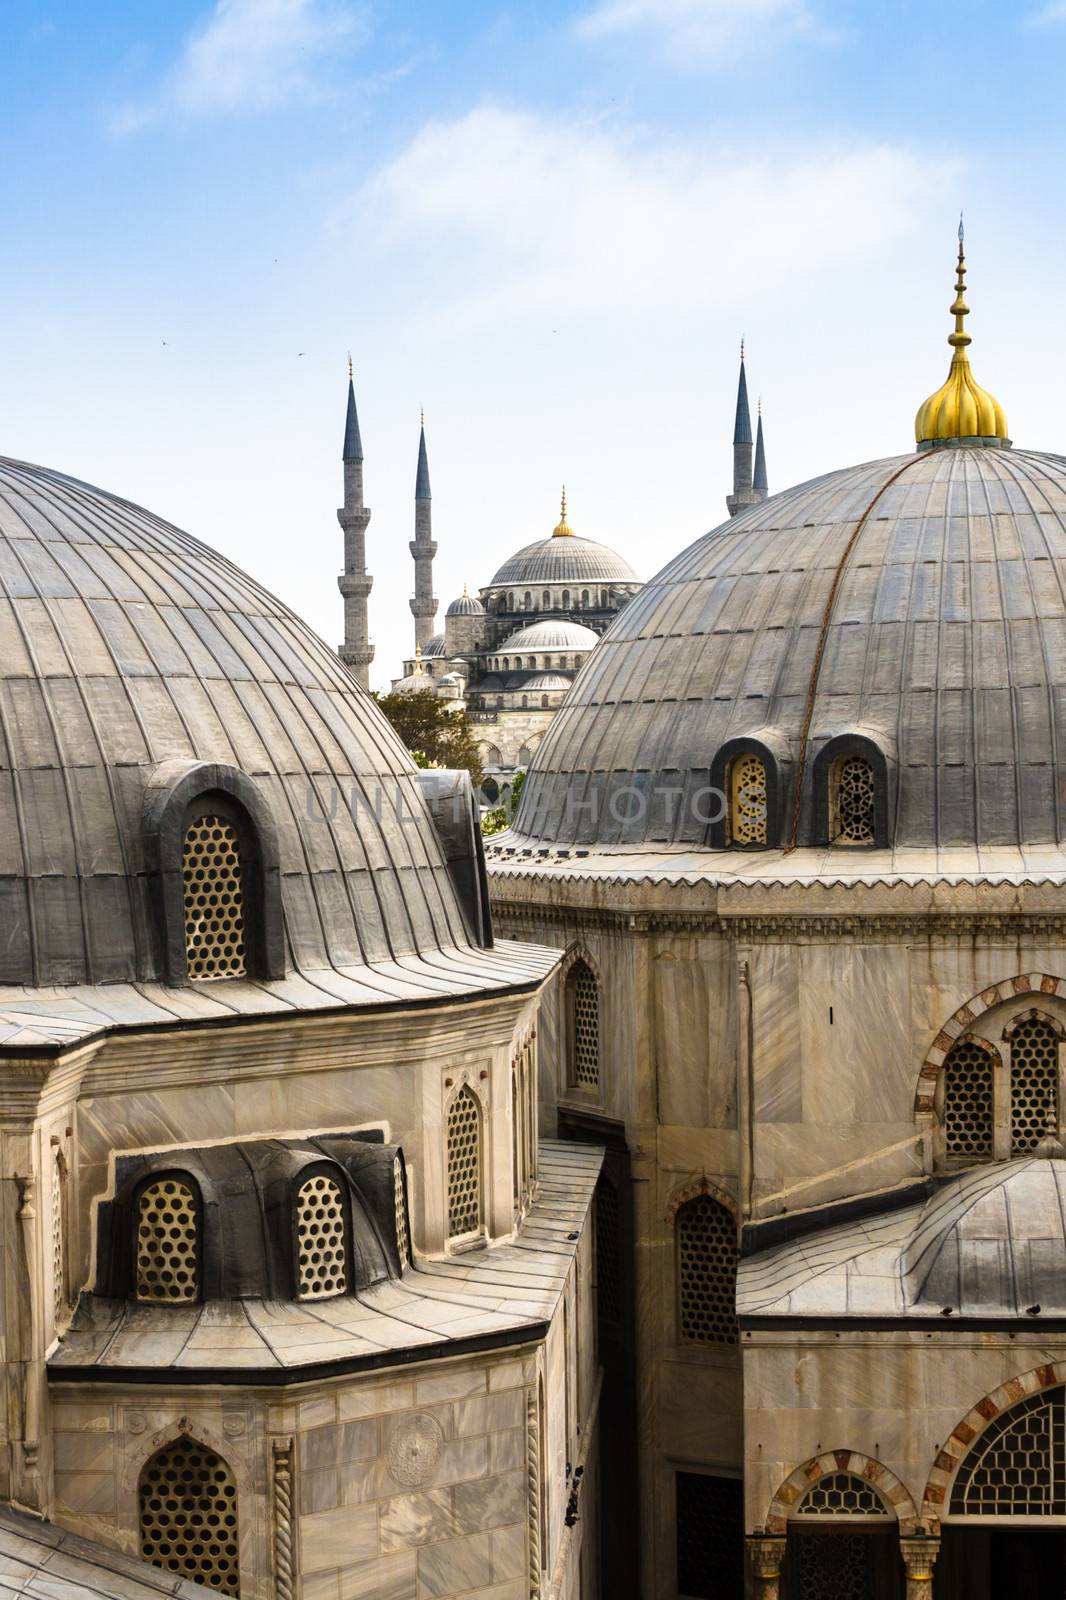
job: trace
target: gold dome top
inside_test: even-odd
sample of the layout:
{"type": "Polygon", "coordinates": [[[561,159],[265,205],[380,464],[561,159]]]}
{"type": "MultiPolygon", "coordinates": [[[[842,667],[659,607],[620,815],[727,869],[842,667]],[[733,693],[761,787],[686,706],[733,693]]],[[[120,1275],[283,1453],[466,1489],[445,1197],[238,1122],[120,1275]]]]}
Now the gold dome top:
{"type": "Polygon", "coordinates": [[[561,502],[561,513],[560,520],[553,531],[553,538],[573,537],[573,531],[566,520],[566,494],[564,485],[562,489],[561,502]]]}
{"type": "Polygon", "coordinates": [[[964,297],[965,281],[964,233],[960,219],[956,287],[956,295],[950,309],[955,318],[955,331],[947,337],[954,352],[946,382],[920,406],[915,421],[915,435],[919,450],[953,441],[1008,443],[1006,417],[998,401],[979,386],[973,376],[966,351],[972,337],[964,331],[964,319],[970,313],[964,297]]]}

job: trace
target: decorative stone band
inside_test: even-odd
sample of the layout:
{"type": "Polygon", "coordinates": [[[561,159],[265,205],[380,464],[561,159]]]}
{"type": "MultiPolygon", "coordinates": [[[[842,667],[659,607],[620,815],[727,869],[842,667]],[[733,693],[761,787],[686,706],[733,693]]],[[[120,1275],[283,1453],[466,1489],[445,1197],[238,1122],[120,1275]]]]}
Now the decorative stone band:
{"type": "Polygon", "coordinates": [[[539,1435],[540,1425],[537,1389],[532,1387],[527,1393],[526,1412],[526,1444],[529,1592],[530,1600],[539,1600],[541,1589],[542,1559],[541,1555],[540,1462],[540,1446],[539,1435]]]}
{"type": "Polygon", "coordinates": [[[938,1532],[949,1489],[958,1467],[989,1423],[1020,1400],[1047,1389],[1066,1383],[1066,1361],[1045,1364],[1007,1382],[980,1400],[957,1425],[938,1453],[927,1484],[922,1509],[922,1523],[932,1532],[938,1532]]]}
{"type": "Polygon", "coordinates": [[[1028,973],[1005,979],[973,996],[946,1021],[934,1039],[921,1068],[915,1105],[916,1112],[931,1112],[934,1108],[934,1098],[938,1079],[947,1055],[955,1041],[986,1012],[996,1005],[1026,993],[1058,994],[1061,986],[1066,993],[1066,979],[1046,973],[1028,973]]]}
{"type": "Polygon", "coordinates": [[[704,1174],[697,1179],[687,1182],[674,1192],[665,1211],[664,1219],[667,1227],[674,1227],[679,1210],[690,1200],[708,1195],[726,1207],[735,1219],[739,1221],[740,1210],[736,1199],[726,1191],[716,1185],[704,1174]]]}
{"type": "Polygon", "coordinates": [[[293,1440],[290,1436],[274,1439],[272,1443],[273,1470],[274,1560],[275,1590],[276,1600],[294,1600],[295,1590],[294,1514],[293,1501],[293,1440]]]}
{"type": "Polygon", "coordinates": [[[834,1450],[814,1457],[795,1469],[779,1488],[771,1503],[766,1522],[766,1533],[784,1535],[787,1530],[789,1517],[810,1488],[827,1474],[847,1472],[868,1482],[873,1486],[888,1509],[894,1511],[902,1534],[913,1535],[921,1529],[916,1508],[905,1486],[885,1464],[860,1453],[846,1450],[834,1450]]]}

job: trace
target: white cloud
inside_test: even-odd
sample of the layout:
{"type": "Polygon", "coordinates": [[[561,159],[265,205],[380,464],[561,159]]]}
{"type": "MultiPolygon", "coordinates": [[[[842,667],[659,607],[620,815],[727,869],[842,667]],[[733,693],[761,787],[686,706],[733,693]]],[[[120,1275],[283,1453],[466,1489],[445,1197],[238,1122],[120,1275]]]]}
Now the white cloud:
{"type": "Polygon", "coordinates": [[[326,0],[218,0],[208,20],[191,34],[176,65],[147,100],[122,107],[111,121],[115,132],[130,132],[167,116],[198,117],[260,111],[319,97],[330,56],[338,47],[354,45],[361,36],[361,18],[349,7],[326,0]]]}
{"type": "Polygon", "coordinates": [[[819,31],[815,18],[803,0],[603,0],[577,19],[578,32],[588,39],[601,39],[639,33],[653,36],[668,55],[681,62],[701,62],[732,56],[764,44],[768,38],[778,41],[789,35],[819,31]]]}
{"type": "Polygon", "coordinates": [[[482,323],[496,312],[654,310],[731,306],[833,262],[871,255],[879,245],[903,234],[942,186],[946,171],[933,169],[924,156],[888,145],[795,147],[755,157],[704,139],[683,141],[628,134],[601,124],[572,122],[486,105],[454,121],[429,123],[357,196],[352,218],[373,215],[378,242],[401,258],[416,256],[434,306],[482,323]]]}
{"type": "Polygon", "coordinates": [[[1066,0],[1048,0],[1048,3],[1025,17],[1024,25],[1029,28],[1040,28],[1061,25],[1066,23],[1066,0]]]}

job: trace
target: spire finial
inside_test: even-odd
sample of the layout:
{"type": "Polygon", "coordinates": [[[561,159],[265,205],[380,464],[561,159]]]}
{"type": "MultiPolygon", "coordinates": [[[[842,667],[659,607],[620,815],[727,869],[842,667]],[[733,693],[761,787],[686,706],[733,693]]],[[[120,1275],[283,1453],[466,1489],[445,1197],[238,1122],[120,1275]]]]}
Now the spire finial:
{"type": "Polygon", "coordinates": [[[468,584],[464,581],[463,590],[463,598],[469,598],[468,584]]]}
{"type": "Polygon", "coordinates": [[[349,350],[347,358],[348,377],[350,384],[353,380],[353,365],[351,353],[349,350]]]}
{"type": "Polygon", "coordinates": [[[424,428],[425,420],[425,416],[424,407],[420,407],[420,427],[424,428]]]}
{"type": "Polygon", "coordinates": [[[950,307],[955,326],[947,339],[954,352],[947,380],[919,409],[915,424],[916,439],[919,449],[950,443],[1009,445],[1006,418],[997,400],[978,385],[972,374],[967,353],[971,337],[964,327],[969,310],[965,297],[966,262],[964,245],[965,237],[963,214],[959,214],[955,296],[950,307]]]}
{"type": "Polygon", "coordinates": [[[553,537],[565,537],[572,536],[572,530],[567,522],[566,499],[565,483],[561,492],[561,511],[560,520],[553,531],[553,537]]]}
{"type": "Polygon", "coordinates": [[[743,334],[740,342],[740,358],[742,364],[745,359],[745,336],[743,334]]]}

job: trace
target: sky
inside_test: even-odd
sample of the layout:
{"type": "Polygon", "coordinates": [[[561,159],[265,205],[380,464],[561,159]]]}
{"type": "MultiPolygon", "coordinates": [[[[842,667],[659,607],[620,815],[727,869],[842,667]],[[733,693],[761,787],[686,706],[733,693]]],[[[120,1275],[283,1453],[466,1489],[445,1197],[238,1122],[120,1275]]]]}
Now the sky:
{"type": "Polygon", "coordinates": [[[1066,62],[1066,0],[877,5],[855,0],[515,0],[510,4],[372,0],[64,0],[4,0],[0,135],[4,206],[0,253],[0,454],[56,467],[142,504],[226,553],[302,614],[332,646],[341,643],[340,463],[348,352],[354,364],[365,460],[374,686],[384,686],[412,649],[413,495],[420,407],[426,412],[440,604],[483,585],[512,551],[552,531],[563,481],[573,530],[619,550],[644,578],[725,516],[739,340],[746,338],[751,394],[763,397],[771,491],[848,464],[912,449],[915,408],[946,376],[957,215],[965,211],[974,375],[1002,401],[1016,443],[1066,450],[1061,381],[1066,343],[1058,297],[1066,240],[1060,197],[1066,142],[1060,87],[1066,62]]]}

